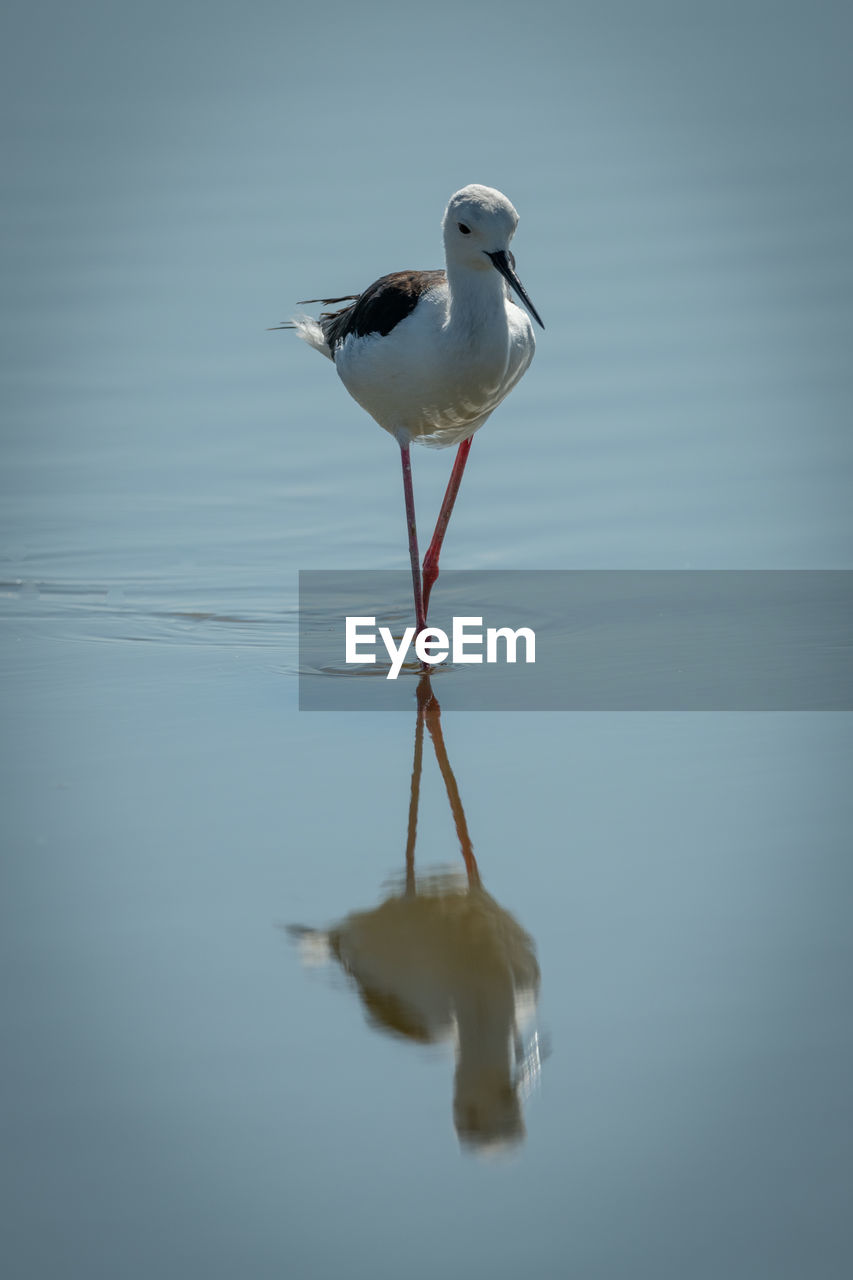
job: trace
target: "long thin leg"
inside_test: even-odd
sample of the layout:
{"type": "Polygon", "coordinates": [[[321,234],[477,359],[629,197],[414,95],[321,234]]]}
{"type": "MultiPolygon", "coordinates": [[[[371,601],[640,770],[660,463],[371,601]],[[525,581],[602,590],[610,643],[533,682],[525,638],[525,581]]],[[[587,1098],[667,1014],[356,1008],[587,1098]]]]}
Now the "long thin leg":
{"type": "Polygon", "coordinates": [[[473,435],[460,444],[438,517],[433,536],[423,562],[423,607],[425,618],[432,588],[439,575],[439,556],[458,492],[472,442],[473,435]]]}
{"type": "Polygon", "coordinates": [[[426,625],[425,612],[422,593],[420,562],[418,547],[409,443],[400,442],[409,548],[412,572],[415,609],[418,632],[424,630],[426,625]]]}
{"type": "Polygon", "coordinates": [[[450,764],[442,732],[440,717],[440,706],[434,694],[426,704],[425,711],[426,725],[432,739],[437,761],[444,781],[470,886],[479,887],[481,883],[479,870],[476,861],[464,811],[456,780],[450,764]]]}
{"type": "Polygon", "coordinates": [[[415,893],[416,886],[415,865],[415,851],[419,798],[422,769],[424,727],[426,701],[432,696],[428,676],[422,676],[417,693],[418,704],[415,735],[414,754],[411,782],[406,851],[406,892],[410,895],[415,893]]]}

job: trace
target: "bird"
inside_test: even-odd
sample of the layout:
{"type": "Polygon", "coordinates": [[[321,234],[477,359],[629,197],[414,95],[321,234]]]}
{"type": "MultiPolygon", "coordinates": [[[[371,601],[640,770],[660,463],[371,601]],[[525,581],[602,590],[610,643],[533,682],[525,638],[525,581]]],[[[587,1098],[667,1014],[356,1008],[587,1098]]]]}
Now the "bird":
{"type": "Polygon", "coordinates": [[[427,674],[418,683],[413,767],[411,777],[404,877],[395,878],[378,907],[352,912],[325,930],[293,925],[285,927],[307,966],[337,961],[356,987],[373,1028],[422,1045],[453,1041],[456,1061],[453,1108],[454,1125],[461,1143],[472,1151],[488,1153],[517,1144],[524,1139],[523,1101],[538,1081],[543,1048],[534,1022],[541,977],[533,938],[483,886],[457,782],[451,766],[441,724],[441,710],[427,674]],[[425,728],[432,743],[449,802],[466,872],[437,867],[416,875],[415,852],[423,761],[425,728]]]}
{"type": "Polygon", "coordinates": [[[298,306],[347,304],[343,309],[322,311],[318,318],[303,314],[273,328],[295,330],[300,338],[332,361],[348,393],[399,443],[417,631],[426,630],[428,602],[439,571],[439,556],[475,434],[525,373],[534,356],[535,340],[531,316],[544,331],[544,325],[517,274],[510,244],[520,219],[513,205],[498,189],[472,183],[451,195],[442,220],[445,261],[444,269],[398,271],[381,277],[360,294],[304,300],[298,306]],[[431,542],[420,567],[410,452],[412,442],[435,448],[458,448],[431,542]],[[512,299],[513,291],[526,310],[512,299]]]}

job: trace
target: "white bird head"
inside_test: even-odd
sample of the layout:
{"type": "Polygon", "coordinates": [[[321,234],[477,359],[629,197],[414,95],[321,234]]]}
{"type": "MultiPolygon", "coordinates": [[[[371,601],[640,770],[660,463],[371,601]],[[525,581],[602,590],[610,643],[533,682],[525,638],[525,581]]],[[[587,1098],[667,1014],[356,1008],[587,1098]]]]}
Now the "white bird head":
{"type": "Polygon", "coordinates": [[[443,218],[443,232],[447,263],[477,270],[496,269],[506,280],[542,328],[544,324],[516,274],[509,245],[518,224],[518,215],[512,203],[500,191],[478,184],[471,184],[458,191],[451,197],[443,218]]]}

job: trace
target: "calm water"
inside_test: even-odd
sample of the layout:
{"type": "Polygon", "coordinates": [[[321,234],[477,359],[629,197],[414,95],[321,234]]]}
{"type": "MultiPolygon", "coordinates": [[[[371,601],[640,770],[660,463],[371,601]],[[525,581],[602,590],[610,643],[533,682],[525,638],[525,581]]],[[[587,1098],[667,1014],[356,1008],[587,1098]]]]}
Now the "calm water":
{"type": "MultiPolygon", "coordinates": [[[[517,1276],[521,1270],[592,1277],[847,1277],[853,1264],[851,1229],[851,723],[849,714],[550,714],[419,712],[414,677],[403,712],[298,712],[297,570],[405,568],[397,450],[336,384],[332,368],[287,334],[265,332],[304,297],[353,292],[390,268],[440,265],[440,217],[448,194],[471,180],[499,186],[519,208],[518,270],[546,324],[532,370],[477,438],[444,555],[448,569],[850,569],[853,444],[850,13],[846,5],[553,4],[398,7],[152,4],[136,9],[85,2],[8,10],[3,48],[3,393],[0,548],[3,703],[3,1270],[16,1277],[517,1276]]],[[[412,461],[424,528],[439,502],[451,456],[419,450],[412,461]]]]}

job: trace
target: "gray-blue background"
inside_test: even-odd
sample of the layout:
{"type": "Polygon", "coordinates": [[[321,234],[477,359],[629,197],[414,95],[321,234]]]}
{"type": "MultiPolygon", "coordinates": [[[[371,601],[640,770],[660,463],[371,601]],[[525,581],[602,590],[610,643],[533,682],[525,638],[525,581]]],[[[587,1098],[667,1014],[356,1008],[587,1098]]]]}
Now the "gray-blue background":
{"type": "MultiPolygon", "coordinates": [[[[337,385],[332,367],[287,334],[264,332],[304,297],[355,292],[387,269],[440,265],[440,218],[449,193],[472,180],[504,189],[522,215],[514,246],[520,274],[547,326],[530,372],[477,438],[443,556],[446,568],[851,568],[852,263],[850,6],[788,3],[388,4],[81,3],[6,4],[2,21],[3,404],[0,527],[3,688],[3,1254],[14,1277],[519,1275],[845,1278],[851,1272],[850,721],[847,715],[444,715],[445,735],[486,888],[535,938],[543,977],[539,1022],[552,1051],[526,1108],[527,1143],[497,1161],[461,1157],[452,1125],[452,1056],[376,1034],[341,975],[305,972],[277,923],[324,924],[375,902],[403,862],[415,711],[373,716],[297,712],[296,571],[406,568],[397,450],[337,385]]],[[[434,760],[425,759],[417,858],[422,868],[454,861],[457,840],[434,760]]],[[[412,461],[423,528],[435,513],[451,457],[419,450],[412,461]]]]}

